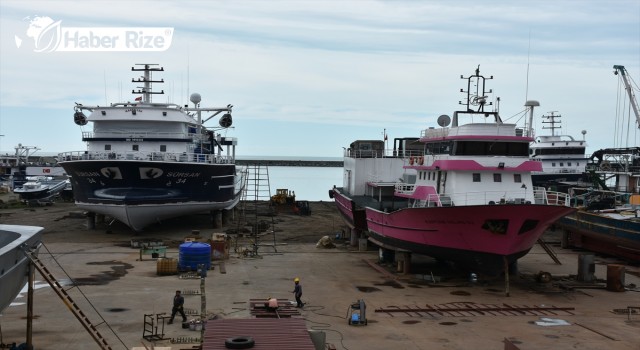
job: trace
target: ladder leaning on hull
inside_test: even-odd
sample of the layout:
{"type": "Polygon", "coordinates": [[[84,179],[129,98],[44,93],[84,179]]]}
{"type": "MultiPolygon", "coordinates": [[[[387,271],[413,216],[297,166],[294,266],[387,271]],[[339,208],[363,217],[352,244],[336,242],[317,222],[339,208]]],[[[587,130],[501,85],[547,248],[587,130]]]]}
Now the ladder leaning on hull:
{"type": "Polygon", "coordinates": [[[112,350],[112,349],[105,339],[101,334],[72,299],[63,287],[59,284],[55,278],[46,267],[34,253],[30,251],[25,251],[25,254],[42,276],[79,321],[99,346],[102,350],[112,350]]]}

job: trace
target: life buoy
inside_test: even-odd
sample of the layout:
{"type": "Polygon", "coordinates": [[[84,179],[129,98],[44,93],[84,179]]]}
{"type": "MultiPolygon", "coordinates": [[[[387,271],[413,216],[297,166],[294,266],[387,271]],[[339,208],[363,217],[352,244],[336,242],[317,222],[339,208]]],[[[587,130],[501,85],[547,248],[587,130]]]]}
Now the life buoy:
{"type": "Polygon", "coordinates": [[[603,171],[609,171],[611,169],[610,164],[609,162],[605,160],[601,163],[600,168],[603,171]]]}
{"type": "Polygon", "coordinates": [[[415,161],[413,156],[412,155],[409,159],[410,166],[411,165],[413,165],[415,161]]]}
{"type": "Polygon", "coordinates": [[[424,163],[424,158],[425,157],[422,156],[418,157],[418,163],[421,165],[425,164],[424,163]]]}

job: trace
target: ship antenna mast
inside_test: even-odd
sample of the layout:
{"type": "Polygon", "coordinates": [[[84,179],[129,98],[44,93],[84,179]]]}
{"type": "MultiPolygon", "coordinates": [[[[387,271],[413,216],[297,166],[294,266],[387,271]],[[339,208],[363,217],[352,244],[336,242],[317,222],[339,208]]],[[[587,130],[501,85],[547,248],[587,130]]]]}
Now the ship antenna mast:
{"type": "Polygon", "coordinates": [[[132,78],[132,83],[143,83],[143,86],[137,86],[138,90],[132,90],[132,94],[142,94],[142,103],[152,103],[152,94],[164,94],[164,89],[159,92],[154,92],[152,88],[152,83],[164,83],[164,79],[158,80],[152,80],[152,71],[164,71],[164,67],[150,67],[153,66],[157,66],[157,64],[136,64],[136,66],[143,66],[143,68],[132,67],[131,71],[143,71],[144,75],[138,79],[132,78]]]}

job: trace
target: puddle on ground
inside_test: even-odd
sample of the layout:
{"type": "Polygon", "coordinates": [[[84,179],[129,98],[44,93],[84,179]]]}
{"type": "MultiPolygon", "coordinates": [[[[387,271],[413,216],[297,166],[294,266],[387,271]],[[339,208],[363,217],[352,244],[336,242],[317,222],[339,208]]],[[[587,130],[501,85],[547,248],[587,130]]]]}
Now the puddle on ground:
{"type": "Polygon", "coordinates": [[[398,282],[391,280],[389,280],[382,283],[376,283],[373,285],[380,286],[389,286],[398,289],[404,289],[404,286],[400,285],[398,282]]]}
{"type": "Polygon", "coordinates": [[[111,312],[122,312],[130,310],[126,308],[108,308],[110,309],[106,309],[106,311],[111,312]]]}
{"type": "Polygon", "coordinates": [[[472,322],[472,320],[466,319],[462,319],[459,321],[464,322],[472,322]]]}
{"type": "Polygon", "coordinates": [[[91,262],[86,265],[108,265],[111,267],[111,271],[103,271],[98,274],[94,274],[90,277],[76,278],[72,280],[76,286],[87,285],[104,285],[110,282],[126,275],[129,272],[126,270],[133,268],[133,265],[119,261],[107,261],[103,262],[91,262]]]}
{"type": "Polygon", "coordinates": [[[416,324],[422,322],[418,320],[406,320],[408,321],[404,321],[401,323],[406,324],[416,324]]]}
{"type": "Polygon", "coordinates": [[[450,293],[451,295],[464,296],[469,296],[472,294],[466,291],[451,291],[450,293]]]}
{"type": "Polygon", "coordinates": [[[503,290],[502,290],[491,288],[487,289],[485,289],[486,291],[491,292],[503,292],[503,290]]]}
{"type": "Polygon", "coordinates": [[[373,292],[380,291],[380,289],[373,287],[360,286],[356,286],[357,289],[362,292],[367,293],[373,292]]]}
{"type": "Polygon", "coordinates": [[[441,322],[438,324],[442,325],[446,325],[448,326],[455,325],[458,323],[454,322],[447,321],[445,322],[441,322]]]}
{"type": "Polygon", "coordinates": [[[422,286],[415,284],[409,284],[408,287],[411,288],[422,288],[422,286]]]}

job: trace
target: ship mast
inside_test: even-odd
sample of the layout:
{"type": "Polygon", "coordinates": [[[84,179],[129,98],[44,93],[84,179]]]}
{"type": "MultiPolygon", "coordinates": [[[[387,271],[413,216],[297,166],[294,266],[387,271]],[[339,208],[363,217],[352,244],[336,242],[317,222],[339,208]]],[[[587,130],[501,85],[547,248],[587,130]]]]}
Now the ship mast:
{"type": "Polygon", "coordinates": [[[550,129],[551,131],[551,136],[555,136],[555,129],[557,129],[561,128],[560,126],[556,126],[556,124],[560,124],[561,122],[560,120],[556,121],[556,118],[561,118],[561,115],[555,115],[556,111],[553,111],[548,113],[551,113],[551,115],[542,116],[542,118],[548,119],[546,121],[544,120],[541,122],[544,124],[550,124],[549,128],[543,125],[542,129],[550,129]]]}
{"type": "Polygon", "coordinates": [[[157,64],[136,64],[136,66],[144,66],[144,68],[138,68],[132,67],[131,71],[143,71],[144,75],[137,79],[132,78],[132,83],[141,83],[145,84],[142,87],[138,86],[138,91],[132,89],[132,94],[142,94],[142,103],[152,103],[152,94],[164,94],[164,89],[159,92],[154,92],[152,88],[152,83],[164,83],[164,79],[158,80],[152,80],[152,71],[164,71],[164,67],[150,67],[153,66],[157,66],[157,64]]]}

